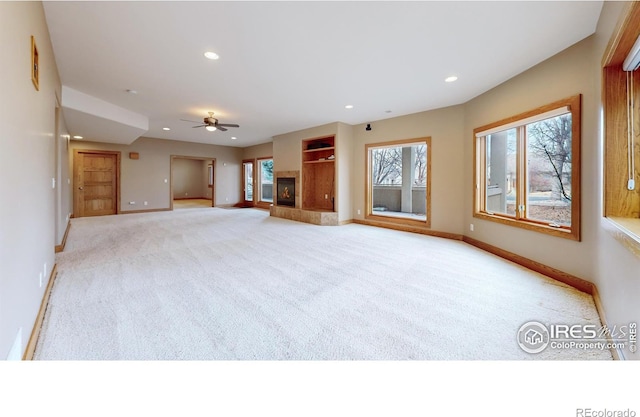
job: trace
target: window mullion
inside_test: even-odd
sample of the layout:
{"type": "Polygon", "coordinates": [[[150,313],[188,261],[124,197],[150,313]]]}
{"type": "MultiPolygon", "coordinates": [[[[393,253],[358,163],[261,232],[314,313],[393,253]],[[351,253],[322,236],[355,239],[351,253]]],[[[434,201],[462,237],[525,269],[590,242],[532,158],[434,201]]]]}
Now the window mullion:
{"type": "Polygon", "coordinates": [[[482,170],[477,181],[475,185],[478,197],[478,201],[479,205],[478,210],[482,212],[486,212],[487,210],[486,194],[488,170],[487,167],[487,162],[486,151],[487,153],[486,137],[482,137],[478,138],[477,146],[479,159],[478,163],[478,167],[482,170]]]}
{"type": "Polygon", "coordinates": [[[516,219],[522,219],[526,218],[526,186],[527,182],[526,169],[526,143],[525,126],[519,126],[517,129],[517,165],[516,169],[517,175],[516,209],[516,219]]]}

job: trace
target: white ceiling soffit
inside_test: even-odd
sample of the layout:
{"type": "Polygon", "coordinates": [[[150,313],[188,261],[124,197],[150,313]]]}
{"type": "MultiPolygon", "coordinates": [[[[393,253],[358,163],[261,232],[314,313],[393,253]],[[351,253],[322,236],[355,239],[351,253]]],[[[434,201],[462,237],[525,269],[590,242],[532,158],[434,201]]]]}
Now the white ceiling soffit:
{"type": "MultiPolygon", "coordinates": [[[[322,2],[128,1],[44,1],[44,9],[63,85],[149,118],[149,137],[242,147],[270,141],[272,136],[338,121],[354,125],[463,103],[537,64],[594,33],[603,1],[496,1],[442,2],[330,1],[322,2]],[[221,123],[238,123],[240,128],[211,132],[193,126],[200,123],[210,110],[221,123]],[[221,57],[211,62],[202,55],[210,49],[221,57]],[[444,83],[445,77],[457,75],[457,82],[444,83]],[[127,94],[128,90],[137,90],[138,94],[127,94]]],[[[117,139],[107,128],[102,139],[117,139]]],[[[105,117],[101,113],[89,112],[95,117],[105,117]]]]}
{"type": "Polygon", "coordinates": [[[72,134],[82,136],[83,140],[113,143],[130,144],[149,130],[149,121],[147,117],[75,90],[66,86],[62,86],[62,106],[67,128],[72,134]]]}

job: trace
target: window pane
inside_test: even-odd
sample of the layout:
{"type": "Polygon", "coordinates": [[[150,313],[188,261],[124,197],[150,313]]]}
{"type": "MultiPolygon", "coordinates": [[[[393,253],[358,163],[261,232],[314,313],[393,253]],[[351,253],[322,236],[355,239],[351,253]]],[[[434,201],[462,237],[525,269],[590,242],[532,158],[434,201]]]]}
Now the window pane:
{"type": "Polygon", "coordinates": [[[267,160],[260,160],[260,187],[260,200],[266,202],[273,202],[273,162],[272,158],[267,160]]]}
{"type": "Polygon", "coordinates": [[[406,218],[421,220],[426,220],[427,171],[427,144],[375,148],[370,150],[372,195],[372,213],[377,215],[406,218]]]}
{"type": "Polygon", "coordinates": [[[528,181],[527,210],[527,218],[565,226],[571,226],[571,183],[572,176],[571,169],[572,131],[571,114],[566,114],[526,125],[527,141],[527,177],[528,181]]]}
{"type": "Polygon", "coordinates": [[[487,187],[486,194],[486,210],[489,212],[509,215],[515,217],[516,213],[516,199],[517,183],[516,172],[517,150],[517,129],[513,128],[486,136],[486,170],[487,179],[486,183],[487,187]]]}

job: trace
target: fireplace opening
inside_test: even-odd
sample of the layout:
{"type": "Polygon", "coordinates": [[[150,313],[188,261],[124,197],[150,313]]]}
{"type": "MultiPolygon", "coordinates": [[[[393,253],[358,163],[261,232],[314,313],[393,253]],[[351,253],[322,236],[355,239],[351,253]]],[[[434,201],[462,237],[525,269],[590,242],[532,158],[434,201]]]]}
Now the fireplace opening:
{"type": "Polygon", "coordinates": [[[277,177],[277,205],[282,206],[286,206],[295,207],[295,178],[291,177],[277,177]]]}

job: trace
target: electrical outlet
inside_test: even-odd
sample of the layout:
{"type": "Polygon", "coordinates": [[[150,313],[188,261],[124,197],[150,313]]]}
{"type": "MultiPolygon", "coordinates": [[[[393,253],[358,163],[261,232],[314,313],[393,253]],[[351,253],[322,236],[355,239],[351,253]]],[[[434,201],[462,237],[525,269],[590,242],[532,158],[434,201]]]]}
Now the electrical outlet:
{"type": "Polygon", "coordinates": [[[228,202],[228,196],[226,199],[225,197],[225,201],[228,202]]]}
{"type": "Polygon", "coordinates": [[[145,200],[143,204],[145,205],[143,206],[145,206],[149,205],[148,204],[147,200],[146,202],[145,200]]]}
{"type": "Polygon", "coordinates": [[[358,216],[359,215],[361,214],[361,210],[359,208],[357,211],[358,216]]]}
{"type": "Polygon", "coordinates": [[[188,194],[189,193],[185,192],[185,196],[188,196],[188,194]]]}
{"type": "Polygon", "coordinates": [[[474,230],[474,225],[472,222],[470,225],[470,231],[473,232],[474,230]]]}
{"type": "Polygon", "coordinates": [[[328,194],[325,194],[324,198],[327,199],[328,199],[328,194]]]}
{"type": "Polygon", "coordinates": [[[55,189],[56,183],[56,179],[54,178],[50,179],[52,180],[52,189],[55,189]]]}
{"type": "Polygon", "coordinates": [[[166,179],[164,179],[164,183],[167,183],[169,181],[166,179]]]}

